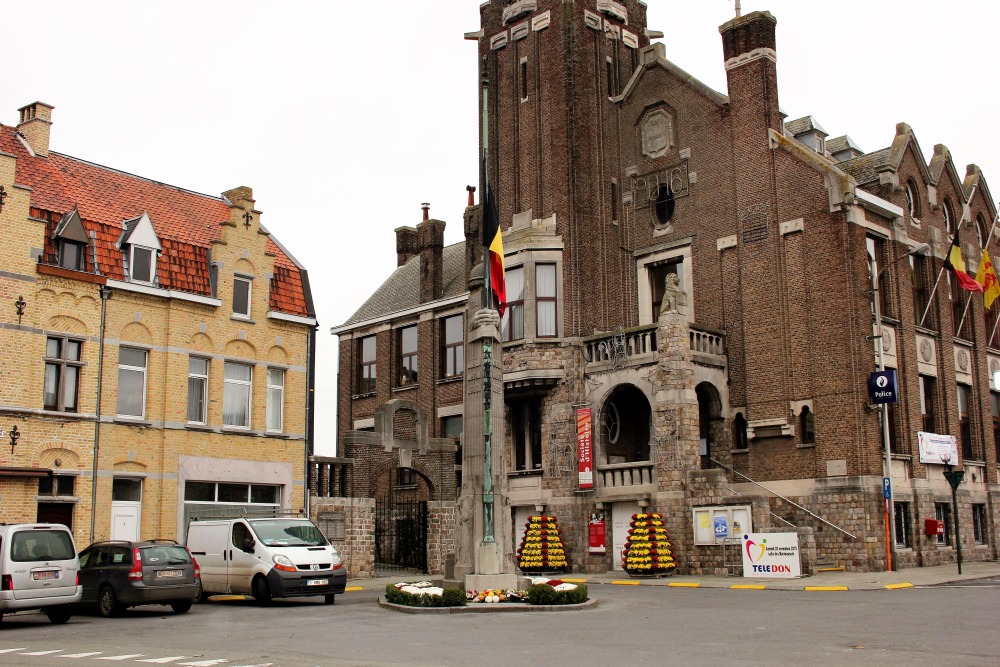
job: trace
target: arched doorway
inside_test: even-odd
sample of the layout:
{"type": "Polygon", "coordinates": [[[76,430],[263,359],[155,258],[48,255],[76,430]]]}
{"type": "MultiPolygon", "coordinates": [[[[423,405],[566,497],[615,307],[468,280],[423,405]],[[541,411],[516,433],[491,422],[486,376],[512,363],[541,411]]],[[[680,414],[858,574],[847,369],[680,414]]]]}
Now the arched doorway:
{"type": "Polygon", "coordinates": [[[607,464],[626,463],[650,460],[651,409],[648,400],[643,392],[633,385],[619,385],[613,390],[603,406],[601,418],[601,444],[607,464]]]}
{"type": "Polygon", "coordinates": [[[431,480],[417,469],[405,467],[389,467],[382,472],[376,484],[375,547],[375,573],[412,572],[423,574],[427,572],[427,543],[428,503],[434,492],[431,480]]]}
{"type": "Polygon", "coordinates": [[[724,432],[724,424],[721,400],[718,390],[711,383],[703,382],[695,387],[698,402],[699,414],[700,462],[702,470],[712,468],[711,458],[718,460],[718,453],[713,453],[713,445],[723,442],[724,432]]]}

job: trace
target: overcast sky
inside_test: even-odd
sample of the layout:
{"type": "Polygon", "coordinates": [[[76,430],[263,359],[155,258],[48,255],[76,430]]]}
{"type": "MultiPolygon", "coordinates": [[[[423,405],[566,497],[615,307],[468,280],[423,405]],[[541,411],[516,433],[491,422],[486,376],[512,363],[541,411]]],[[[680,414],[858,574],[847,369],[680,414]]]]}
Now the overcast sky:
{"type": "MultiPolygon", "coordinates": [[[[334,453],[337,345],[328,328],[343,323],[395,268],[395,227],[419,223],[421,202],[431,202],[431,216],[447,221],[446,244],[461,241],[466,185],[478,183],[477,50],[462,34],[479,30],[479,0],[387,0],[292,2],[244,0],[111,2],[51,0],[42,4],[0,0],[0,49],[4,65],[0,94],[0,122],[15,125],[18,107],[37,100],[53,104],[52,150],[215,196],[237,185],[252,186],[264,224],[309,271],[320,324],[317,390],[317,454],[334,453]]],[[[890,145],[897,122],[910,123],[928,161],[939,142],[950,148],[960,175],[971,162],[979,165],[1000,197],[1000,156],[997,49],[1000,3],[990,0],[742,0],[743,13],[766,9],[776,16],[780,104],[791,120],[811,113],[832,137],[847,133],[867,153],[890,145]]],[[[663,31],[668,58],[718,92],[726,93],[719,25],[734,17],[733,0],[647,0],[649,28],[663,31]]]]}

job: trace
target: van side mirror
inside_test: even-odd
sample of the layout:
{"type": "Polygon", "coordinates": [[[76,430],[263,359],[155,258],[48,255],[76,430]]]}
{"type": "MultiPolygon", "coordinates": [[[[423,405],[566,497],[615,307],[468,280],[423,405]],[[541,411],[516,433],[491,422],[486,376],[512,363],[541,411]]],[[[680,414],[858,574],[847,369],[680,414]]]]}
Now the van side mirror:
{"type": "Polygon", "coordinates": [[[244,539],[242,549],[245,553],[252,554],[255,547],[255,542],[252,538],[248,537],[244,539]]]}

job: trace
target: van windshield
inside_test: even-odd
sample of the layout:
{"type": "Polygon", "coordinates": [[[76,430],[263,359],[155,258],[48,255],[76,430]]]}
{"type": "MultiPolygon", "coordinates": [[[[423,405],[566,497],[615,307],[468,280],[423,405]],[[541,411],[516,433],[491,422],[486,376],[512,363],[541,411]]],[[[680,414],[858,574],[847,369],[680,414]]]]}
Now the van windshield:
{"type": "Polygon", "coordinates": [[[263,545],[270,546],[322,546],[328,544],[327,540],[314,524],[307,520],[250,520],[249,523],[263,545]]]}
{"type": "Polygon", "coordinates": [[[16,562],[67,560],[75,559],[76,555],[69,533],[63,530],[22,530],[14,533],[12,537],[11,550],[11,559],[16,562]]]}

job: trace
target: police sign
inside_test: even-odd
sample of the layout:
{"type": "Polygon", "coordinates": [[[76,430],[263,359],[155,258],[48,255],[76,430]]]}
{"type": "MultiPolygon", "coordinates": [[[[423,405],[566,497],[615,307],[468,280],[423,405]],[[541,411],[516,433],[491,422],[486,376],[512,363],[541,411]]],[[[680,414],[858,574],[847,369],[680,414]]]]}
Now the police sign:
{"type": "Polygon", "coordinates": [[[870,396],[875,404],[897,403],[897,387],[895,370],[889,370],[873,372],[869,378],[868,387],[870,396]]]}

